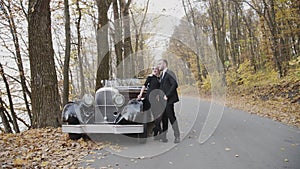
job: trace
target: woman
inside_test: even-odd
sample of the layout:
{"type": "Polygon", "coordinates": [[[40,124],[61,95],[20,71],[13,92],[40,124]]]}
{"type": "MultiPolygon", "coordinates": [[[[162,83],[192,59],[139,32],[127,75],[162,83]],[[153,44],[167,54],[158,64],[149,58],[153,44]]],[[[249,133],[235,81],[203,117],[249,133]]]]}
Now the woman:
{"type": "Polygon", "coordinates": [[[146,88],[147,88],[147,92],[145,98],[143,102],[143,110],[146,111],[150,109],[153,114],[155,121],[154,120],[155,125],[154,129],[153,127],[154,138],[157,139],[156,136],[161,133],[161,126],[160,124],[161,120],[159,120],[160,116],[162,111],[159,110],[160,105],[158,101],[159,97],[159,91],[160,83],[159,78],[160,72],[158,67],[154,67],[153,69],[152,67],[152,74],[148,76],[141,90],[139,96],[138,94],[138,99],[141,99],[143,93],[146,88]],[[153,106],[153,104],[156,105],[151,107],[151,103],[153,106]]]}

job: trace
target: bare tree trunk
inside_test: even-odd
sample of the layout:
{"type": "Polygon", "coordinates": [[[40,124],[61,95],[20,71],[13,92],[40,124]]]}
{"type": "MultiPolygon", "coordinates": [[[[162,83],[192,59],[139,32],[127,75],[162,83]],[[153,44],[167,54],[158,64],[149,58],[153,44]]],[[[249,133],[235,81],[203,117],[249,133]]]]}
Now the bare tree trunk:
{"type": "Polygon", "coordinates": [[[191,0],[187,0],[188,5],[185,5],[184,0],[182,0],[183,5],[185,9],[186,17],[188,18],[189,22],[192,22],[194,26],[194,30],[193,34],[194,40],[196,44],[196,53],[197,51],[196,58],[197,76],[197,80],[200,82],[202,82],[202,76],[200,62],[200,58],[199,58],[201,54],[200,53],[201,40],[199,38],[199,31],[197,27],[199,25],[196,22],[195,13],[190,1],[191,0]],[[186,11],[186,9],[189,9],[189,13],[191,14],[191,20],[190,20],[188,15],[186,11]]]}
{"type": "Polygon", "coordinates": [[[96,90],[103,86],[102,82],[100,81],[109,79],[109,53],[108,32],[108,25],[107,27],[108,19],[107,14],[111,1],[109,0],[96,0],[98,9],[98,15],[97,36],[97,51],[98,55],[97,60],[98,65],[97,70],[96,80],[96,84],[95,88],[96,90]]]}
{"type": "Polygon", "coordinates": [[[126,4],[125,0],[121,0],[121,4],[123,17],[123,21],[124,37],[124,60],[126,60],[125,74],[125,78],[133,77],[133,75],[135,75],[134,69],[135,67],[133,59],[133,57],[128,58],[133,52],[133,50],[131,40],[131,32],[129,12],[129,7],[131,3],[131,0],[128,0],[126,4]]]}
{"type": "Polygon", "coordinates": [[[224,64],[226,58],[225,39],[225,34],[226,30],[225,25],[225,13],[224,2],[223,2],[220,0],[210,0],[209,3],[209,14],[211,18],[211,22],[213,31],[213,42],[216,49],[216,51],[221,63],[220,64],[222,65],[219,65],[219,62],[217,62],[219,68],[223,68],[221,73],[225,73],[224,64]]]}
{"type": "Polygon", "coordinates": [[[29,54],[31,73],[32,102],[33,124],[33,128],[40,128],[49,126],[56,127],[60,126],[60,119],[61,115],[60,110],[60,99],[58,91],[58,85],[54,59],[54,53],[52,41],[51,26],[50,0],[29,0],[29,9],[28,13],[29,19],[28,29],[29,41],[29,54]]]}
{"type": "Polygon", "coordinates": [[[122,33],[123,31],[121,22],[120,11],[118,4],[118,0],[113,0],[113,4],[114,18],[114,25],[115,29],[114,36],[114,46],[116,54],[117,60],[117,66],[121,66],[119,64],[121,63],[123,58],[122,51],[123,42],[122,39],[122,33]]]}
{"type": "Polygon", "coordinates": [[[78,13],[78,18],[76,22],[77,34],[77,51],[79,67],[80,77],[80,96],[82,97],[84,95],[85,91],[85,84],[84,77],[83,64],[83,60],[81,54],[81,45],[82,47],[81,36],[80,27],[82,15],[81,10],[79,4],[79,0],[76,0],[76,5],[78,13]]]}
{"type": "Polygon", "coordinates": [[[68,103],[69,99],[69,70],[71,47],[71,38],[70,21],[69,2],[68,0],[64,0],[64,6],[65,24],[65,39],[66,37],[65,44],[65,55],[63,73],[63,106],[68,103]]]}
{"type": "Polygon", "coordinates": [[[135,72],[138,72],[144,69],[144,40],[143,29],[145,22],[149,7],[149,4],[150,0],[147,0],[146,4],[144,8],[145,12],[144,13],[143,18],[141,22],[139,28],[138,26],[134,19],[133,12],[131,11],[132,18],[135,28],[135,52],[137,55],[137,53],[140,49],[141,53],[140,56],[135,55],[135,72]]]}
{"type": "Polygon", "coordinates": [[[228,14],[230,38],[230,51],[232,64],[236,69],[238,55],[238,50],[239,46],[238,41],[238,14],[236,10],[235,4],[233,2],[229,1],[228,2],[228,14]]]}
{"type": "Polygon", "coordinates": [[[28,89],[26,83],[25,73],[24,72],[22,59],[20,49],[19,41],[17,32],[15,24],[13,15],[12,14],[10,3],[10,1],[9,0],[7,4],[4,4],[3,0],[1,0],[1,4],[5,5],[7,9],[7,12],[4,8],[2,9],[5,14],[7,19],[9,23],[10,30],[13,38],[15,49],[16,54],[17,58],[17,64],[19,72],[21,87],[22,85],[22,91],[25,104],[26,108],[30,120],[30,124],[32,121],[32,116],[29,104],[26,93],[30,96],[28,97],[31,98],[31,94],[28,89]]]}
{"type": "MultiPolygon", "coordinates": [[[[85,92],[89,92],[90,90],[95,88],[94,85],[94,80],[93,75],[92,73],[94,69],[90,63],[89,59],[92,59],[88,57],[88,56],[86,48],[83,48],[82,51],[82,56],[83,62],[85,66],[85,71],[87,74],[85,78],[85,83],[86,81],[85,85],[86,89],[85,87],[85,92]]],[[[83,41],[82,45],[83,47],[85,43],[83,41]]],[[[93,63],[93,60],[92,61],[93,63]]]]}
{"type": "MultiPolygon", "coordinates": [[[[281,46],[279,44],[279,34],[276,21],[275,18],[276,17],[274,4],[274,0],[270,0],[270,9],[266,9],[268,10],[267,12],[268,22],[271,33],[272,48],[274,61],[278,71],[278,74],[279,78],[283,77],[283,72],[281,60],[281,56],[279,51],[281,50],[281,46]]],[[[267,6],[266,2],[265,5],[266,6],[267,6]]]]}
{"type": "Polygon", "coordinates": [[[9,85],[5,76],[3,68],[1,62],[0,65],[0,73],[2,77],[5,84],[6,89],[9,102],[12,119],[14,131],[17,133],[19,133],[20,132],[19,127],[17,121],[16,113],[15,113],[12,99],[9,87],[9,85]]]}
{"type": "MultiPolygon", "coordinates": [[[[140,36],[139,29],[134,17],[132,10],[130,10],[130,12],[132,16],[133,23],[135,31],[135,46],[134,53],[135,53],[134,55],[136,59],[135,60],[135,65],[138,65],[135,68],[135,72],[139,73],[142,69],[143,70],[143,42],[142,43],[143,39],[141,36],[141,41],[140,40],[140,36]],[[141,55],[142,57],[137,58],[137,53],[139,49],[140,46],[141,51],[141,55]]],[[[141,34],[142,37],[143,35],[141,34]]]]}
{"type": "Polygon", "coordinates": [[[5,114],[5,113],[9,114],[8,113],[4,106],[4,103],[1,97],[0,98],[0,115],[2,122],[2,123],[4,127],[4,132],[7,133],[13,133],[13,132],[9,123],[8,119],[5,114]]]}
{"type": "Polygon", "coordinates": [[[72,96],[76,94],[74,93],[76,93],[75,86],[73,78],[72,70],[70,68],[69,72],[70,78],[70,85],[71,87],[70,92],[72,96]]]}
{"type": "Polygon", "coordinates": [[[258,13],[257,14],[265,20],[271,34],[270,40],[271,38],[271,47],[273,56],[273,60],[278,73],[279,78],[283,77],[284,74],[282,66],[281,53],[280,54],[281,48],[282,47],[278,44],[280,43],[279,40],[280,39],[279,34],[279,30],[277,26],[276,19],[275,7],[274,0],[268,0],[268,4],[266,0],[262,0],[262,3],[263,7],[258,7],[260,6],[255,7],[255,3],[253,6],[250,2],[246,1],[243,1],[258,13]]]}

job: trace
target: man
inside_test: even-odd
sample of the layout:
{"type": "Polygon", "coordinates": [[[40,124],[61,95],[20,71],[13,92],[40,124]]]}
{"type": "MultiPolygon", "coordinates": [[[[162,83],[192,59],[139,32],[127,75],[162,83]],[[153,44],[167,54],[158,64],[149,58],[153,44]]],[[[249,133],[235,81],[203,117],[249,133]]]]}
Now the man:
{"type": "Polygon", "coordinates": [[[174,72],[168,69],[168,64],[167,60],[163,59],[160,59],[158,63],[158,67],[160,71],[162,71],[161,79],[160,88],[164,93],[163,99],[167,101],[166,107],[162,115],[162,125],[163,129],[162,131],[161,140],[164,142],[168,142],[166,135],[168,128],[168,119],[171,122],[174,133],[175,138],[174,143],[179,143],[180,141],[180,134],[177,120],[175,114],[174,107],[174,103],[178,102],[179,100],[177,90],[178,84],[176,80],[176,76],[175,76],[174,72]]]}

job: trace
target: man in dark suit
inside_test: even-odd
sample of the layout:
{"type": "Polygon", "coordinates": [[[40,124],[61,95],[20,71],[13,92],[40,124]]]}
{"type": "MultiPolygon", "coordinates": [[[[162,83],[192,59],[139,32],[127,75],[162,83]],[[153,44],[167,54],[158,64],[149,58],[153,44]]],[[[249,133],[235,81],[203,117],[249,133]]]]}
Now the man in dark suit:
{"type": "Polygon", "coordinates": [[[174,72],[168,69],[168,64],[167,60],[163,59],[160,59],[158,63],[158,67],[162,72],[161,79],[160,88],[164,93],[163,99],[167,101],[166,107],[162,115],[162,125],[163,129],[162,131],[161,140],[164,142],[168,142],[166,135],[168,128],[168,120],[170,120],[174,133],[175,138],[174,143],[179,143],[180,141],[180,133],[177,120],[175,114],[174,107],[174,103],[178,102],[179,100],[178,94],[177,91],[178,84],[174,72]]]}

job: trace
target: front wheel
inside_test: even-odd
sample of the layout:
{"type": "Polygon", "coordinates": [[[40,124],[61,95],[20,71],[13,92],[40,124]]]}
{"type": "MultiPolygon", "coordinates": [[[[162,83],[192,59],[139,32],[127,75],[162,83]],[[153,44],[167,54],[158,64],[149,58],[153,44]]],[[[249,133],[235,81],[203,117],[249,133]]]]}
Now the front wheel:
{"type": "Polygon", "coordinates": [[[147,124],[145,124],[147,123],[143,124],[143,133],[139,133],[138,136],[138,142],[141,144],[145,144],[147,141],[148,130],[147,129],[147,124]]]}
{"type": "Polygon", "coordinates": [[[82,136],[82,134],[73,133],[69,133],[69,138],[72,140],[77,140],[81,138],[82,136]]]}
{"type": "MultiPolygon", "coordinates": [[[[69,138],[72,140],[77,140],[81,138],[82,136],[82,134],[74,133],[69,133],[69,138]]],[[[79,120],[75,117],[74,116],[70,116],[72,117],[69,117],[68,122],[68,124],[72,124],[72,125],[76,124],[80,124],[79,120]]]]}

